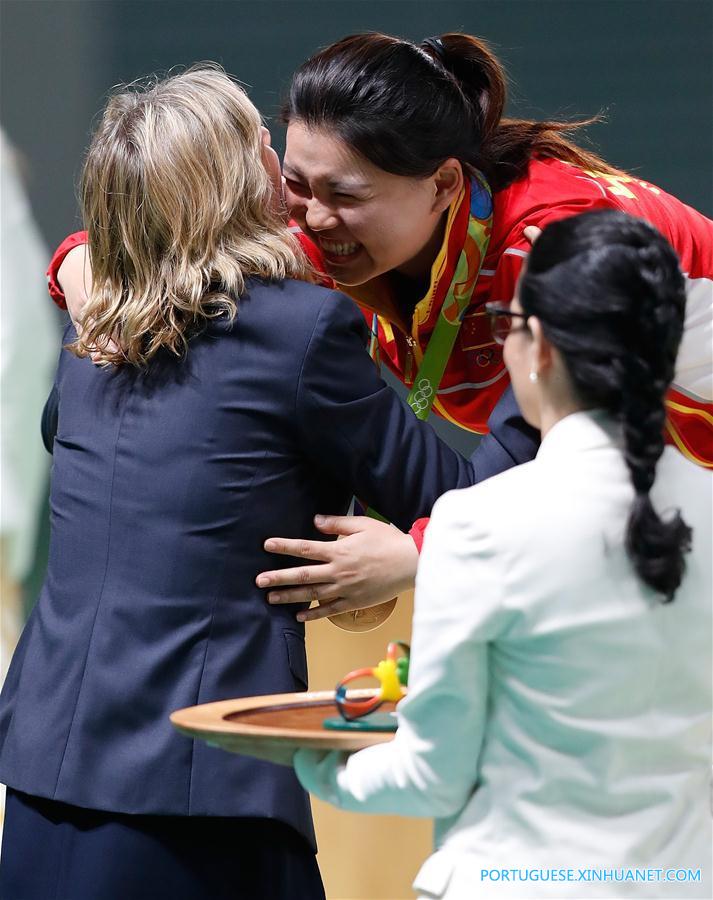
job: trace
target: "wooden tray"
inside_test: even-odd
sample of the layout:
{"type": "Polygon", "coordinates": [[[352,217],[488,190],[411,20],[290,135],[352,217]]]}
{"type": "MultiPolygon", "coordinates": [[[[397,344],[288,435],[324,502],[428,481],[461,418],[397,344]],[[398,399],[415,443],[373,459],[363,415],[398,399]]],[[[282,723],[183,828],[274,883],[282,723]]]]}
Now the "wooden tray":
{"type": "MultiPolygon", "coordinates": [[[[300,748],[351,752],[394,739],[394,732],[363,732],[327,730],[323,726],[324,719],[339,716],[334,701],[334,691],[288,693],[242,698],[217,702],[182,709],[170,714],[171,723],[183,734],[204,740],[210,745],[232,752],[255,757],[290,766],[294,752],[300,748]]],[[[375,691],[370,689],[357,689],[349,692],[352,697],[374,696],[375,691]]],[[[384,703],[379,711],[393,711],[395,703],[384,703]]]]}

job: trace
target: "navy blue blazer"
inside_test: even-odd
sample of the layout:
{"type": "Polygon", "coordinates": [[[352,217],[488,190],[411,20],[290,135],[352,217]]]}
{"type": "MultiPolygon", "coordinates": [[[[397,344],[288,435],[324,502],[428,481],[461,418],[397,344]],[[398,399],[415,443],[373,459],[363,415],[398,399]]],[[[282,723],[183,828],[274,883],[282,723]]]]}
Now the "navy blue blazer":
{"type": "Polygon", "coordinates": [[[297,281],[278,284],[251,282],[233,322],[217,319],[192,341],[184,359],[163,355],[144,372],[130,367],[102,369],[63,350],[55,385],[58,415],[52,468],[50,553],[46,581],[19,643],[0,701],[0,780],[17,790],[90,808],[129,813],[267,817],[284,821],[313,841],[308,799],[290,769],[226,753],[178,734],[167,719],[173,709],[238,696],[306,689],[307,675],[303,626],[294,619],[294,608],[269,605],[254,582],[257,571],[291,564],[262,550],[263,540],[272,535],[317,537],[312,520],[316,512],[344,513],[354,492],[403,529],[430,510],[437,496],[510,464],[526,451],[507,409],[472,461],[466,461],[440,441],[381,380],[364,349],[367,327],[353,303],[342,295],[297,281]]]}

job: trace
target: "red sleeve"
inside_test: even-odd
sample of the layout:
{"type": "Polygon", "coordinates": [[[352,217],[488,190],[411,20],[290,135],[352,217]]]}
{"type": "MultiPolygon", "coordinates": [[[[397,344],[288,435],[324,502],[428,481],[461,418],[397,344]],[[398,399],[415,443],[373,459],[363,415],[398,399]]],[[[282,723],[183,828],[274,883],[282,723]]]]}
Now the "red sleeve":
{"type": "Polygon", "coordinates": [[[332,278],[326,274],[326,269],[323,258],[319,249],[301,229],[294,220],[290,220],[288,224],[291,231],[296,237],[314,269],[320,276],[319,285],[333,289],[337,286],[332,278]]]}
{"type": "Polygon", "coordinates": [[[87,243],[88,239],[86,231],[79,231],[68,236],[59,246],[55,252],[51,260],[46,274],[47,276],[49,294],[58,307],[62,309],[67,309],[65,297],[57,279],[57,276],[62,263],[69,252],[75,247],[87,243]]]}
{"type": "Polygon", "coordinates": [[[504,302],[509,302],[514,296],[515,288],[525,260],[529,254],[532,246],[524,234],[525,227],[532,225],[544,230],[550,223],[590,210],[611,208],[611,204],[596,198],[594,200],[578,204],[569,204],[561,203],[552,207],[535,210],[528,214],[511,229],[507,236],[505,245],[498,260],[492,280],[487,286],[489,294],[488,299],[504,302]]]}
{"type": "MultiPolygon", "coordinates": [[[[59,308],[66,309],[66,302],[64,294],[57,279],[58,272],[67,254],[75,247],[88,242],[87,231],[80,231],[70,235],[59,245],[50,262],[47,273],[48,288],[50,295],[59,308]]],[[[290,222],[302,247],[312,264],[319,273],[325,273],[324,263],[318,248],[298,228],[295,223],[290,222]]],[[[325,275],[322,281],[323,286],[333,287],[334,283],[331,278],[325,275]]]]}
{"type": "Polygon", "coordinates": [[[422,549],[425,532],[426,529],[430,520],[429,518],[419,518],[412,526],[409,532],[415,543],[419,554],[421,553],[422,549]]]}

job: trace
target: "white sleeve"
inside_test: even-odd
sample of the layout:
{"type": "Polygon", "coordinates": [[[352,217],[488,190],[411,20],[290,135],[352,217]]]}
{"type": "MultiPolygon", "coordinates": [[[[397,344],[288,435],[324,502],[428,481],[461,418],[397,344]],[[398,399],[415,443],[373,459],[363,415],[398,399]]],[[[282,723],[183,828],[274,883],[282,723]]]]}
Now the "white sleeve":
{"type": "Polygon", "coordinates": [[[393,741],[350,755],[302,750],[295,755],[295,769],[304,787],[322,799],[342,808],[370,812],[441,818],[459,811],[469,798],[477,782],[479,754],[485,726],[488,688],[488,643],[507,627],[508,616],[501,601],[501,579],[494,543],[486,524],[477,524],[479,486],[450,493],[437,502],[427,531],[417,577],[408,697],[399,706],[399,729],[393,741]]]}

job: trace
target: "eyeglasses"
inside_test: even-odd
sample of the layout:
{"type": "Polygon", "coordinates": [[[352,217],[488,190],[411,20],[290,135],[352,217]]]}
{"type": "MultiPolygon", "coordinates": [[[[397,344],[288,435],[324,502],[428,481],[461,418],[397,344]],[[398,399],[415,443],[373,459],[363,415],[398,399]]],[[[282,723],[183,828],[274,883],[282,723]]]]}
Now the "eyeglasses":
{"type": "Polygon", "coordinates": [[[496,302],[489,302],[485,304],[485,309],[490,321],[490,326],[494,340],[499,344],[504,344],[509,334],[516,331],[528,330],[527,323],[528,315],[524,313],[513,311],[510,307],[510,303],[496,302]],[[518,328],[513,328],[513,318],[519,318],[523,320],[523,324],[518,328]]]}

